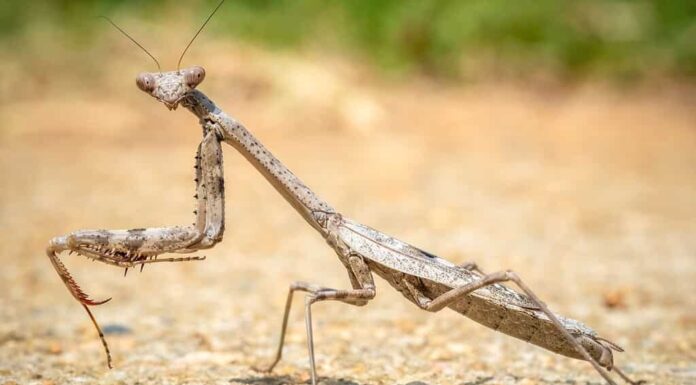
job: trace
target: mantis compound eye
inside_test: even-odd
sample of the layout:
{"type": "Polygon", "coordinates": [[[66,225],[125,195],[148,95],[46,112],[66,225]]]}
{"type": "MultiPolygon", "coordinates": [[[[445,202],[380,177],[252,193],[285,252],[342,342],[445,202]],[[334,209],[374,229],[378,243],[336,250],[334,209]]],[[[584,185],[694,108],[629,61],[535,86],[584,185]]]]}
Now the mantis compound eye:
{"type": "Polygon", "coordinates": [[[136,84],[141,90],[149,93],[153,91],[155,87],[155,81],[154,77],[150,74],[146,73],[142,73],[137,76],[136,80],[136,84]]]}
{"type": "Polygon", "coordinates": [[[205,70],[201,67],[197,66],[186,70],[184,76],[185,84],[191,88],[194,88],[204,80],[205,76],[205,70]]]}

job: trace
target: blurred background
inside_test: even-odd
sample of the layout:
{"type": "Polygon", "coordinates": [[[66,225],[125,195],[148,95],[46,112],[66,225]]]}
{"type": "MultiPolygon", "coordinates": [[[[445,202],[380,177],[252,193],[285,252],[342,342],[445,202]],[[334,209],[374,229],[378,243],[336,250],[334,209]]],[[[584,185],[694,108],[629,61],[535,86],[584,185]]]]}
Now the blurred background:
{"type": "MultiPolygon", "coordinates": [[[[558,313],[581,320],[626,349],[615,362],[632,376],[656,384],[696,384],[696,86],[696,3],[689,1],[538,1],[524,5],[506,1],[227,1],[183,59],[183,66],[203,65],[208,76],[199,88],[252,131],[307,184],[346,215],[458,263],[476,261],[486,272],[513,268],[558,313]]],[[[294,384],[308,381],[303,315],[297,308],[291,315],[285,357],[271,377],[256,373],[249,366],[270,359],[277,338],[288,284],[299,279],[337,288],[349,287],[345,271],[327,246],[241,156],[226,148],[227,228],[224,241],[206,254],[205,262],[146,267],[123,278],[122,271],[75,256],[62,257],[79,283],[95,298],[115,298],[93,311],[107,332],[116,368],[107,371],[101,347],[89,320],[61,283],[43,252],[49,238],[83,228],[123,228],[185,224],[193,220],[193,156],[201,134],[195,118],[183,109],[172,112],[134,87],[135,74],[157,68],[147,56],[97,15],[108,15],[159,59],[165,71],[174,69],[181,52],[216,1],[5,1],[0,7],[0,384],[294,384]]],[[[326,384],[602,384],[591,367],[488,330],[452,312],[422,313],[378,278],[378,297],[363,309],[329,302],[315,307],[315,332],[319,371],[326,384]]]]}

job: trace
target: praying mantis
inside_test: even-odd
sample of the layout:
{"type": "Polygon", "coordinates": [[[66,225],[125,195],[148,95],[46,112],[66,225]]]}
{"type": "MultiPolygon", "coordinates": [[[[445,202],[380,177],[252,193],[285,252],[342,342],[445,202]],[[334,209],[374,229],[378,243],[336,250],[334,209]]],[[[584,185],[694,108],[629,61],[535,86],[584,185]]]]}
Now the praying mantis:
{"type": "MultiPolygon", "coordinates": [[[[162,254],[175,253],[188,254],[213,247],[222,240],[225,227],[222,142],[229,144],[242,154],[290,204],[310,226],[320,234],[334,251],[346,269],[351,285],[351,289],[336,289],[303,282],[294,282],[289,287],[276,354],[270,364],[257,370],[270,372],[281,359],[291,305],[296,292],[306,292],[304,307],[311,382],[317,384],[312,322],[312,305],[324,301],[337,301],[356,306],[364,306],[377,295],[373,273],[378,275],[411,302],[423,310],[434,312],[449,308],[487,327],[568,357],[588,361],[609,384],[617,385],[608,373],[613,371],[629,384],[643,383],[631,379],[614,365],[612,351],[624,351],[580,322],[557,315],[510,269],[486,274],[473,263],[458,265],[378,231],[344,216],[317,195],[297,177],[239,122],[222,111],[216,104],[197,88],[205,78],[205,70],[198,66],[180,69],[181,60],[193,41],[222,4],[223,0],[210,15],[183,52],[176,71],[141,73],[136,78],[137,87],[174,111],[180,104],[198,118],[203,135],[195,156],[196,214],[194,223],[187,226],[136,228],[128,230],[79,230],[50,240],[46,253],[56,271],[72,295],[84,308],[97,331],[106,354],[108,368],[112,367],[111,353],[103,333],[89,307],[111,300],[92,300],[80,287],[59,258],[62,252],[76,253],[81,256],[126,269],[157,263],[202,260],[206,257],[191,256],[160,258],[162,254]],[[515,283],[521,292],[503,286],[504,282],[515,283]]],[[[153,58],[159,67],[157,60],[125,32],[113,25],[153,58]]]]}

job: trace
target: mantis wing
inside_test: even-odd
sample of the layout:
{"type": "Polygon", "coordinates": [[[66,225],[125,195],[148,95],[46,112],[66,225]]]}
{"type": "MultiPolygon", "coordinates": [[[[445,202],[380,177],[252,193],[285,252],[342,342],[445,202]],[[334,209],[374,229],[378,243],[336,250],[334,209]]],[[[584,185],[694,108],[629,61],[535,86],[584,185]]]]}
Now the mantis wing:
{"type": "MultiPolygon", "coordinates": [[[[394,270],[428,280],[436,282],[451,288],[456,288],[478,280],[483,276],[475,272],[458,267],[450,262],[369,227],[346,218],[344,218],[338,230],[339,238],[348,246],[366,258],[394,270]]],[[[476,290],[473,294],[485,297],[505,305],[512,304],[525,309],[536,309],[540,308],[528,298],[500,284],[496,284],[476,290]]]]}

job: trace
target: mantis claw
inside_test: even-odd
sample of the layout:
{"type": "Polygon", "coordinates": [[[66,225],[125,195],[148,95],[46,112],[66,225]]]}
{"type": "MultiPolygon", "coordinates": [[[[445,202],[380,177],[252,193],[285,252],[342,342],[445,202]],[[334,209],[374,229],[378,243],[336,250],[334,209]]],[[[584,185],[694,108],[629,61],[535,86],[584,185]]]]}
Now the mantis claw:
{"type": "Polygon", "coordinates": [[[108,298],[104,300],[98,301],[97,301],[87,298],[80,302],[86,305],[93,306],[101,305],[106,303],[110,301],[113,298],[111,297],[108,298]]]}

